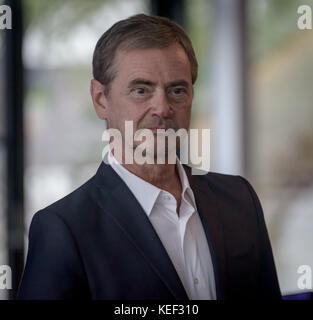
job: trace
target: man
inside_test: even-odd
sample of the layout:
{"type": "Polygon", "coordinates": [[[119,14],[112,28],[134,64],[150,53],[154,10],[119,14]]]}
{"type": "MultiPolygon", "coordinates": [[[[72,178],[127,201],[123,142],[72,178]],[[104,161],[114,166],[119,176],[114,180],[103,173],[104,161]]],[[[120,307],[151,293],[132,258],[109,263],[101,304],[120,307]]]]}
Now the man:
{"type": "MultiPolygon", "coordinates": [[[[189,38],[181,28],[168,19],[140,14],[118,22],[102,35],[96,46],[93,61],[94,78],[91,82],[91,94],[94,106],[99,118],[106,120],[108,128],[117,129],[121,132],[121,142],[124,148],[120,156],[113,150],[107,154],[108,165],[102,162],[95,176],[71,194],[35,214],[30,227],[28,256],[18,295],[19,299],[195,299],[281,298],[270,244],[260,204],[255,192],[246,180],[240,177],[211,173],[201,176],[192,175],[189,167],[182,165],[178,159],[175,163],[131,163],[125,159],[140,143],[129,144],[124,121],[132,121],[134,130],[150,129],[154,138],[159,136],[158,129],[189,129],[194,83],[197,77],[197,61],[189,38]]],[[[146,152],[154,160],[160,151],[157,140],[152,140],[149,145],[157,148],[146,152]]],[[[168,154],[176,152],[168,146],[160,150],[168,154]]]]}

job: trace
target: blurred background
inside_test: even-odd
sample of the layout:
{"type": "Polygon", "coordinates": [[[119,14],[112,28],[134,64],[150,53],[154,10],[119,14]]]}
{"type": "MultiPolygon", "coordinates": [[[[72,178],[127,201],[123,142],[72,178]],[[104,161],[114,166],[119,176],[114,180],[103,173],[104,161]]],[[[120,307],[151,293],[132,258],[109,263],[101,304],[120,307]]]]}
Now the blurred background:
{"type": "Polygon", "coordinates": [[[137,13],[155,14],[169,17],[181,25],[191,37],[199,63],[199,76],[196,84],[191,128],[211,128],[211,171],[243,175],[251,182],[261,201],[271,241],[281,289],[284,295],[301,292],[297,285],[299,265],[313,266],[313,37],[313,30],[300,30],[297,25],[299,5],[306,4],[313,8],[313,0],[298,1],[294,0],[111,0],[20,0],[0,1],[0,5],[9,4],[12,10],[12,30],[0,30],[0,265],[8,264],[12,267],[13,290],[0,290],[0,299],[14,298],[23,267],[27,246],[28,227],[34,213],[71,192],[94,174],[100,164],[103,145],[101,140],[104,124],[95,114],[89,94],[92,55],[97,40],[114,22],[137,13]]]}

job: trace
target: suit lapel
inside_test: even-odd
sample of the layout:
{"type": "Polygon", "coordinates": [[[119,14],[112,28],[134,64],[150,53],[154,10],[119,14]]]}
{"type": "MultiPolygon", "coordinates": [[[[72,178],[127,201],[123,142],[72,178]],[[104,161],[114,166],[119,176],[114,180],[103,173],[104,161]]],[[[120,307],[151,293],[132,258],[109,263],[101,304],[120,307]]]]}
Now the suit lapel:
{"type": "Polygon", "coordinates": [[[181,300],[187,300],[188,296],[166,251],[151,223],[137,200],[126,185],[110,166],[102,163],[96,175],[96,182],[101,191],[101,197],[97,199],[98,203],[104,211],[112,217],[112,218],[120,227],[134,245],[142,254],[156,273],[165,284],[176,299],[181,300]]]}
{"type": "Polygon", "coordinates": [[[226,282],[226,260],[224,242],[224,236],[218,206],[218,202],[208,180],[200,175],[198,177],[191,175],[190,167],[184,166],[189,182],[194,194],[199,215],[200,216],[207,239],[211,254],[215,277],[217,295],[217,299],[223,299],[225,294],[226,282]]]}

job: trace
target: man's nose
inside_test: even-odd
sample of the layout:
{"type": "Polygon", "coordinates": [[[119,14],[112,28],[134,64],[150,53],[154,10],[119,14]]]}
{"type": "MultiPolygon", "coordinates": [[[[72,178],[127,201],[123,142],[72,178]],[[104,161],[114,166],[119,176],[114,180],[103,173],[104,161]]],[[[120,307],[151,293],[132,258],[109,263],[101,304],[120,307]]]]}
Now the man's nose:
{"type": "Polygon", "coordinates": [[[168,98],[166,94],[166,92],[160,90],[160,91],[156,93],[152,101],[152,109],[153,115],[156,115],[160,117],[165,118],[170,117],[173,113],[173,109],[168,98]]]}

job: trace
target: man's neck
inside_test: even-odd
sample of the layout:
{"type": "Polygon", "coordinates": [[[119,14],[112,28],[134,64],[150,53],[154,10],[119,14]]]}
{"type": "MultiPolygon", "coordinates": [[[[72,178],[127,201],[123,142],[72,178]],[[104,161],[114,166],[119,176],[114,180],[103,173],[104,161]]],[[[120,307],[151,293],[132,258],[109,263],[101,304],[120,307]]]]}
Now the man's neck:
{"type": "Polygon", "coordinates": [[[173,180],[176,180],[177,176],[176,168],[176,164],[135,164],[137,163],[131,164],[125,164],[124,162],[123,167],[142,179],[162,189],[168,189],[164,186],[171,184],[173,180]]]}
{"type": "MultiPolygon", "coordinates": [[[[111,153],[120,164],[126,169],[137,176],[146,181],[162,189],[166,190],[165,186],[169,184],[173,184],[173,180],[174,181],[178,179],[180,181],[178,173],[176,169],[176,163],[169,163],[161,164],[157,163],[157,158],[150,161],[154,163],[150,164],[151,163],[138,164],[134,158],[132,163],[130,164],[125,161],[125,154],[123,151],[122,154],[116,155],[114,151],[113,152],[111,153]]],[[[176,159],[176,153],[170,155],[173,157],[164,157],[170,159],[176,159]]],[[[129,150],[125,150],[125,152],[130,152],[129,150]]],[[[127,159],[132,158],[131,156],[127,159]]]]}
{"type": "Polygon", "coordinates": [[[142,165],[134,164],[124,164],[123,166],[129,171],[137,176],[159,188],[168,192],[172,194],[176,200],[177,204],[176,211],[179,216],[179,213],[181,201],[182,187],[181,183],[177,169],[176,164],[146,164],[142,165]]]}

